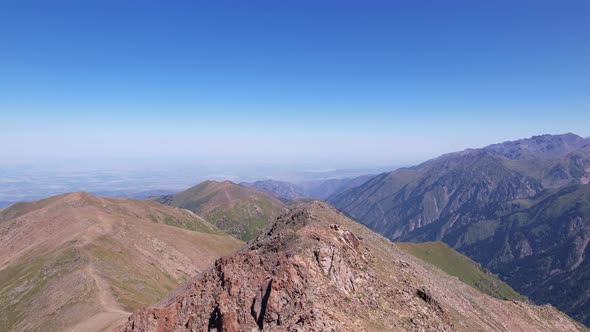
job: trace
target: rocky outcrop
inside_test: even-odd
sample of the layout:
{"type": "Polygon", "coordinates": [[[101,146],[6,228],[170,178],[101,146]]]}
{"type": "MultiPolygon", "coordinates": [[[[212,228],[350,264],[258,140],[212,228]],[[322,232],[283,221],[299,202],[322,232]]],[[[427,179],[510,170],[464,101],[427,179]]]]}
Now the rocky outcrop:
{"type": "Polygon", "coordinates": [[[120,331],[361,331],[552,331],[558,329],[564,331],[578,331],[577,327],[565,316],[551,308],[540,308],[519,302],[501,301],[487,296],[436,269],[405,254],[386,239],[353,222],[325,203],[314,202],[293,209],[278,220],[245,248],[231,256],[218,259],[212,268],[193,279],[157,305],[134,313],[120,331]]]}

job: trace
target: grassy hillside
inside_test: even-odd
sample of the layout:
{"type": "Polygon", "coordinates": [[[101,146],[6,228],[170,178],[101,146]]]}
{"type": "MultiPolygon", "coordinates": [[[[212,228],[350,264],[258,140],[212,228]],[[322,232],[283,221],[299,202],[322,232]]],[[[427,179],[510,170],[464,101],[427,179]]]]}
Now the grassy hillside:
{"type": "Polygon", "coordinates": [[[201,216],[225,232],[245,241],[255,238],[268,224],[287,211],[286,205],[278,199],[256,189],[250,188],[227,181],[222,182],[212,181],[207,181],[177,194],[161,197],[155,200],[161,203],[190,210],[201,216]]]}
{"type": "Polygon", "coordinates": [[[496,276],[485,271],[476,263],[467,257],[461,254],[442,242],[436,241],[437,242],[415,243],[396,243],[402,250],[439,268],[448,274],[456,277],[460,280],[488,295],[501,299],[506,299],[525,300],[525,298],[516,292],[496,276]]]}

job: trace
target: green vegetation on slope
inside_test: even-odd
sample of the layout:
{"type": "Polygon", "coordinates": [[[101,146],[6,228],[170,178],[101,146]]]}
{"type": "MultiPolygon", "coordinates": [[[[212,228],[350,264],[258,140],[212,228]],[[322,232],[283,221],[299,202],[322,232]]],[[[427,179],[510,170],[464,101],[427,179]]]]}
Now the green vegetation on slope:
{"type": "Polygon", "coordinates": [[[506,299],[525,300],[525,298],[516,292],[494,275],[489,273],[484,270],[476,263],[467,257],[459,253],[450,247],[439,241],[434,242],[416,243],[396,243],[401,249],[410,254],[441,269],[448,274],[456,277],[460,280],[486,294],[501,299],[506,299]]]}
{"type": "Polygon", "coordinates": [[[244,241],[248,241],[256,237],[268,224],[287,211],[286,205],[274,197],[263,192],[227,181],[221,182],[207,181],[177,194],[159,197],[156,201],[160,203],[189,210],[204,218],[216,227],[223,231],[244,241]]]}
{"type": "Polygon", "coordinates": [[[150,220],[155,223],[165,224],[171,226],[197,232],[221,235],[225,233],[223,232],[213,225],[196,215],[192,212],[188,210],[182,210],[183,215],[181,218],[163,214],[154,214],[149,216],[150,220]]]}
{"type": "Polygon", "coordinates": [[[172,290],[177,287],[179,283],[188,280],[191,275],[183,274],[179,281],[155,264],[138,264],[125,249],[119,249],[113,250],[113,248],[126,248],[123,244],[107,237],[103,237],[96,240],[83,249],[87,256],[89,261],[96,267],[97,271],[101,271],[103,278],[107,280],[112,289],[113,293],[120,303],[128,310],[132,311],[148,304],[154,303],[162,298],[172,290]]]}
{"type": "MultiPolygon", "coordinates": [[[[84,261],[80,256],[79,250],[69,247],[44,256],[28,257],[23,257],[19,262],[0,271],[0,331],[11,331],[23,328],[22,323],[28,312],[39,306],[37,302],[41,299],[47,300],[50,295],[46,294],[53,285],[55,280],[68,274],[72,274],[81,267],[84,261]]],[[[42,321],[40,325],[45,326],[46,330],[55,330],[59,327],[54,325],[48,319],[39,317],[42,321]]],[[[79,311],[87,311],[89,306],[80,306],[79,311]]],[[[84,285],[72,285],[72,287],[84,289],[84,285]]],[[[66,316],[57,314],[61,320],[66,320],[66,316]]],[[[33,331],[42,331],[35,329],[29,329],[33,331]]]]}

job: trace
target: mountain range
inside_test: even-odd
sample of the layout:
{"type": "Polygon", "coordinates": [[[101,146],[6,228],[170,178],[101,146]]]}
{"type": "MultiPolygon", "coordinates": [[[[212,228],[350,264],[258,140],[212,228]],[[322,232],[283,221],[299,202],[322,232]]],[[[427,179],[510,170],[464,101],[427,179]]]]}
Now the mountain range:
{"type": "Polygon", "coordinates": [[[390,239],[400,241],[443,241],[498,274],[516,290],[538,303],[551,303],[586,324],[590,324],[590,264],[586,258],[590,254],[588,244],[590,240],[590,202],[588,198],[590,173],[590,140],[573,134],[545,135],[447,154],[416,166],[381,174],[361,185],[331,197],[327,200],[347,214],[390,239]]]}
{"type": "Polygon", "coordinates": [[[250,183],[244,182],[240,185],[258,189],[286,201],[295,200],[299,198],[327,199],[331,196],[360,185],[369,180],[374,175],[361,175],[361,176],[341,178],[336,178],[316,180],[306,181],[296,184],[288,182],[269,179],[270,180],[263,180],[250,183]]]}

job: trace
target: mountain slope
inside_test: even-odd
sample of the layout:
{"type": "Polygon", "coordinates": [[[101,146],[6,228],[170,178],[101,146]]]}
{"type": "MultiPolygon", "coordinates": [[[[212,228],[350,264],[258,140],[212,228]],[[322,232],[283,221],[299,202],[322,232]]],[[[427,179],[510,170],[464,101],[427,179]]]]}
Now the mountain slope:
{"type": "Polygon", "coordinates": [[[483,151],[472,151],[468,152],[446,155],[424,163],[416,167],[382,174],[362,185],[330,198],[330,202],[343,211],[372,228],[392,239],[403,239],[404,235],[438,220],[443,217],[460,209],[481,209],[491,202],[511,200],[532,197],[543,189],[539,181],[516,171],[503,164],[503,159],[483,151]]]}
{"type": "Polygon", "coordinates": [[[263,192],[227,181],[222,182],[212,181],[207,181],[174,195],[164,196],[154,199],[160,203],[193,211],[229,234],[246,241],[253,238],[273,220],[287,210],[286,206],[279,200],[263,192]]]}
{"type": "Polygon", "coordinates": [[[408,242],[397,242],[396,245],[406,252],[439,268],[448,274],[455,277],[488,295],[501,299],[511,299],[523,301],[525,298],[495,276],[481,268],[481,266],[470,259],[454,250],[443,242],[437,241],[435,242],[416,243],[408,242]]]}
{"type": "Polygon", "coordinates": [[[172,208],[148,201],[103,198],[84,193],[72,193],[34,202],[16,204],[0,212],[0,321],[0,331],[99,331],[119,323],[133,310],[156,302],[190,276],[204,269],[217,258],[233,251],[243,244],[239,241],[226,235],[191,212],[172,208]]]}
{"type": "MultiPolygon", "coordinates": [[[[452,215],[451,217],[464,226],[450,229],[440,239],[452,245],[460,251],[498,273],[515,289],[538,303],[552,303],[586,324],[590,324],[590,261],[586,259],[590,252],[590,185],[572,185],[559,189],[550,190],[534,199],[512,201],[490,205],[487,210],[478,212],[477,222],[464,222],[465,217],[452,215]]],[[[410,240],[428,240],[439,237],[440,231],[434,226],[409,234],[410,240]]]]}
{"type": "Polygon", "coordinates": [[[330,202],[362,223],[392,239],[407,241],[442,241],[499,275],[515,289],[538,303],[550,303],[590,325],[587,307],[590,302],[590,292],[580,291],[564,292],[557,286],[560,282],[572,286],[574,280],[583,280],[587,274],[584,269],[586,236],[583,230],[589,227],[590,221],[585,212],[590,203],[583,199],[590,177],[590,140],[572,134],[535,136],[529,139],[497,144],[482,148],[447,154],[417,166],[382,174],[362,185],[331,198],[330,202]],[[527,262],[534,259],[528,256],[536,257],[537,270],[533,271],[527,262]]]}
{"type": "Polygon", "coordinates": [[[231,256],[217,260],[214,266],[171,294],[157,305],[134,313],[120,330],[125,331],[170,331],[174,330],[247,331],[495,331],[576,331],[582,330],[567,317],[549,306],[538,307],[515,301],[503,301],[487,296],[429,264],[407,254],[385,238],[352,221],[324,203],[315,202],[291,209],[245,248],[231,256]]]}

